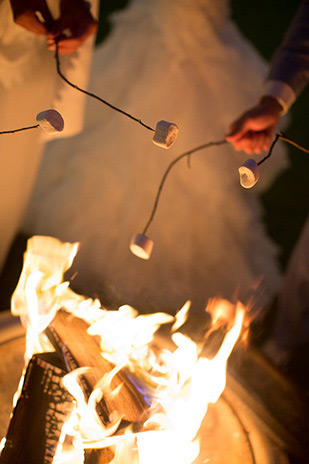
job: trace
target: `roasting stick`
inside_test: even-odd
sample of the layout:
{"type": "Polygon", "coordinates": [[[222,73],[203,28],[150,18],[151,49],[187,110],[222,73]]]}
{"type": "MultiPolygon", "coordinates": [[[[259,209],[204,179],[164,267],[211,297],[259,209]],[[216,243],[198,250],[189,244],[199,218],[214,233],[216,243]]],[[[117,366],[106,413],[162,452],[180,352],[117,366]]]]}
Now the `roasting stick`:
{"type": "Polygon", "coordinates": [[[60,61],[59,56],[58,41],[56,39],[56,45],[55,56],[56,62],[57,72],[63,81],[73,88],[97,100],[106,105],[110,108],[118,112],[136,122],[141,125],[148,130],[154,132],[153,143],[163,148],[168,149],[174,144],[178,135],[179,130],[178,126],[174,123],[169,122],[162,120],[158,122],[155,129],[144,123],[138,118],[119,108],[93,93],[81,88],[67,79],[67,78],[63,73],[61,69],[60,61]]]}
{"type": "MultiPolygon", "coordinates": [[[[282,132],[280,132],[279,135],[280,139],[287,142],[292,145],[304,152],[307,153],[309,153],[309,149],[291,139],[291,138],[287,136],[282,132]]],[[[264,161],[262,160],[259,164],[260,164],[264,161]]]]}
{"type": "Polygon", "coordinates": [[[158,189],[153,208],[149,218],[145,227],[144,228],[142,233],[138,233],[134,235],[131,241],[130,245],[130,249],[132,253],[140,258],[145,259],[149,259],[153,248],[153,242],[146,234],[149,227],[153,220],[157,210],[159,201],[162,191],[164,185],[168,175],[173,167],[181,160],[187,156],[189,161],[192,154],[204,149],[208,148],[212,146],[221,145],[227,143],[226,140],[221,140],[216,142],[210,142],[197,147],[180,155],[171,162],[168,166],[163,176],[158,189]]]}
{"type": "Polygon", "coordinates": [[[45,132],[50,134],[63,131],[64,125],[64,121],[60,113],[54,109],[50,109],[41,112],[37,114],[36,119],[38,124],[30,126],[17,129],[9,130],[0,132],[0,135],[14,133],[38,128],[39,126],[45,132]]]}
{"type": "MultiPolygon", "coordinates": [[[[157,123],[155,130],[142,122],[142,121],[98,96],[79,87],[68,80],[63,74],[61,70],[59,57],[58,44],[56,40],[56,47],[55,56],[58,75],[70,86],[83,93],[98,100],[114,110],[128,117],[154,133],[153,139],[153,143],[163,148],[168,149],[173,145],[178,135],[179,128],[176,124],[162,120],[157,123]]],[[[161,180],[150,217],[142,233],[136,233],[131,240],[130,247],[131,252],[138,257],[146,260],[150,258],[154,243],[146,234],[147,231],[154,218],[158,205],[163,186],[169,173],[174,165],[184,157],[188,157],[188,163],[192,154],[209,147],[226,143],[228,142],[224,139],[219,141],[211,142],[202,145],[180,155],[170,163],[161,180]]],[[[299,144],[280,132],[276,135],[267,155],[262,160],[257,163],[254,159],[247,159],[239,168],[240,184],[246,189],[251,188],[256,184],[260,176],[258,167],[270,157],[276,143],[280,139],[289,143],[295,146],[304,152],[309,153],[309,149],[299,144]]],[[[40,126],[47,133],[62,131],[64,126],[63,120],[60,114],[54,110],[46,110],[37,115],[38,124],[33,126],[7,131],[0,132],[2,134],[13,133],[36,128],[40,126]]]]}
{"type": "Polygon", "coordinates": [[[81,88],[75,84],[69,81],[63,73],[62,74],[59,55],[59,49],[58,42],[56,39],[56,46],[55,55],[57,70],[58,75],[69,85],[75,89],[95,99],[96,99],[109,107],[114,110],[126,116],[131,119],[140,124],[147,129],[151,131],[155,132],[155,130],[149,126],[145,124],[139,119],[119,108],[113,105],[95,94],[81,88]]]}
{"type": "Polygon", "coordinates": [[[281,132],[276,134],[274,139],[267,154],[261,161],[257,162],[253,159],[247,159],[239,169],[238,169],[240,177],[240,181],[241,185],[245,188],[250,188],[255,185],[259,178],[259,166],[263,163],[268,159],[269,159],[273,152],[275,146],[279,139],[289,143],[296,147],[302,151],[309,153],[309,149],[308,149],[294,141],[285,135],[281,132]]]}
{"type": "MultiPolygon", "coordinates": [[[[159,201],[162,191],[164,185],[168,175],[174,165],[186,156],[190,161],[190,155],[199,151],[210,147],[227,143],[226,139],[221,141],[207,143],[193,149],[180,155],[171,162],[165,172],[159,185],[152,211],[142,233],[135,234],[131,240],[130,247],[131,252],[138,257],[146,260],[150,258],[154,244],[153,240],[148,237],[146,233],[153,220],[157,210],[159,201]]],[[[297,143],[281,132],[276,135],[267,155],[260,161],[258,163],[252,159],[247,159],[239,169],[240,183],[244,188],[250,188],[255,185],[259,178],[259,170],[258,166],[264,162],[270,157],[277,142],[280,139],[293,145],[303,151],[309,154],[309,149],[297,143]]]]}
{"type": "Polygon", "coordinates": [[[25,127],[13,130],[2,131],[1,130],[0,135],[6,134],[9,134],[18,132],[27,130],[32,129],[38,128],[39,126],[39,124],[36,124],[36,125],[25,127]]]}

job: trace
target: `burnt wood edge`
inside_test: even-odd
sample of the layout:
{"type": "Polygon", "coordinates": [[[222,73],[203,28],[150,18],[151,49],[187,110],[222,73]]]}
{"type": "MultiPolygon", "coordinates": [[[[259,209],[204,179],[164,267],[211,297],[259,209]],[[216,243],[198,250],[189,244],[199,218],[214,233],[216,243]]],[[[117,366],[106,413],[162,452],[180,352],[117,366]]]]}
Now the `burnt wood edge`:
{"type": "Polygon", "coordinates": [[[62,426],[69,417],[74,406],[73,398],[62,384],[62,378],[68,372],[64,369],[63,360],[53,353],[34,354],[28,364],[20,396],[13,411],[6,436],[6,442],[0,456],[0,464],[42,464],[51,464],[60,438],[62,426]]]}
{"type": "MultiPolygon", "coordinates": [[[[49,340],[52,344],[59,356],[61,356],[66,366],[67,371],[70,372],[80,367],[78,363],[70,351],[65,344],[60,338],[57,332],[52,326],[48,326],[45,330],[45,333],[49,340]]],[[[97,404],[96,409],[98,415],[103,424],[106,425],[110,422],[108,411],[106,404],[103,397],[100,402],[97,404]]],[[[92,392],[92,389],[85,377],[82,375],[79,377],[80,381],[80,385],[86,398],[88,400],[92,392]]]]}

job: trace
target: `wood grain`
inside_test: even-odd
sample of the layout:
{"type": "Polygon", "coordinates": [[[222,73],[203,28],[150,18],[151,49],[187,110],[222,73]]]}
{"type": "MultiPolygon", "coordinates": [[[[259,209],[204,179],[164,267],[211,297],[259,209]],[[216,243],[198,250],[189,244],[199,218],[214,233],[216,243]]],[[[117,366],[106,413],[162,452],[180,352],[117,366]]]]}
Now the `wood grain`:
{"type": "MultiPolygon", "coordinates": [[[[82,376],[82,386],[84,393],[88,398],[99,380],[113,369],[114,365],[103,358],[98,337],[92,336],[86,332],[89,326],[87,322],[62,309],[56,313],[56,316],[45,331],[47,336],[59,354],[63,357],[69,372],[79,367],[91,367],[90,372],[82,376]]],[[[143,396],[137,389],[129,378],[124,369],[121,369],[114,377],[111,383],[111,389],[113,390],[121,385],[119,392],[116,396],[105,394],[97,407],[97,411],[100,418],[104,424],[108,424],[112,412],[117,411],[122,415],[125,421],[136,423],[137,422],[142,422],[148,408],[143,396]]]]}

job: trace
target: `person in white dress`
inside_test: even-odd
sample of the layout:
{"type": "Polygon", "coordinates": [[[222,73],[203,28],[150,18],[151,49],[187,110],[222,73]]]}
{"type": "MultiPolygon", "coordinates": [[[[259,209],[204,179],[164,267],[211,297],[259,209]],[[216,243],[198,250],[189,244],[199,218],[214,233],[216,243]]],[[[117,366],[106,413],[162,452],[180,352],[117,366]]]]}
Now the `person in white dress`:
{"type": "MultiPolygon", "coordinates": [[[[78,94],[65,86],[57,74],[54,55],[55,37],[59,38],[59,49],[66,72],[74,79],[79,79],[82,86],[87,86],[91,56],[97,24],[94,18],[97,3],[93,0],[92,13],[84,0],[61,0],[44,2],[46,0],[0,0],[0,99],[1,103],[0,122],[0,132],[13,130],[36,125],[36,116],[39,112],[52,108],[58,110],[65,120],[65,126],[61,136],[68,137],[81,131],[83,121],[84,96],[78,94]],[[65,38],[61,33],[68,29],[71,33],[70,38],[65,38]]],[[[49,137],[40,128],[16,133],[0,135],[0,269],[1,269],[12,241],[20,226],[39,166],[44,146],[49,137]]]]}
{"type": "Polygon", "coordinates": [[[163,150],[152,143],[152,132],[90,97],[87,102],[85,130],[73,139],[51,142],[47,150],[33,197],[24,222],[24,230],[29,234],[52,235],[66,241],[80,241],[80,249],[71,272],[78,271],[72,284],[81,292],[90,296],[97,295],[106,306],[113,307],[126,303],[145,311],[156,310],[174,312],[189,298],[198,312],[211,297],[238,298],[245,302],[253,298],[256,307],[268,304],[279,288],[280,278],[276,247],[267,236],[263,223],[259,194],[267,189],[276,176],[286,165],[285,150],[279,147],[275,157],[262,167],[260,180],[251,191],[243,189],[239,183],[238,168],[246,158],[246,154],[236,152],[230,143],[192,154],[190,170],[185,159],[177,164],[170,173],[163,190],[156,216],[147,233],[155,244],[150,260],[136,258],[129,250],[130,239],[137,232],[141,232],[149,217],[161,179],[168,165],[176,156],[201,144],[224,139],[226,128],[233,117],[254,102],[257,89],[262,88],[268,65],[243,36],[230,18],[229,3],[225,0],[147,0],[132,0],[126,9],[112,16],[114,28],[108,39],[95,50],[89,90],[133,115],[152,127],[160,120],[172,121],[179,126],[179,137],[171,149],[163,150]]]}

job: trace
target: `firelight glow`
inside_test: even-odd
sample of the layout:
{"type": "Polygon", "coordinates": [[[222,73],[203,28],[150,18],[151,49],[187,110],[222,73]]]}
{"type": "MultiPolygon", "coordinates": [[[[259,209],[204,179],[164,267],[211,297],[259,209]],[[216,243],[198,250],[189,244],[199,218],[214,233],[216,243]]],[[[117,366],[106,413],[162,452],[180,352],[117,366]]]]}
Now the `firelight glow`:
{"type": "MultiPolygon", "coordinates": [[[[87,402],[80,386],[80,378],[89,368],[78,369],[63,377],[63,384],[74,398],[75,408],[71,416],[62,429],[62,435],[52,464],[83,464],[85,449],[111,447],[114,454],[110,464],[172,464],[191,464],[199,454],[199,429],[206,414],[209,403],[215,403],[225,388],[227,360],[241,333],[245,309],[240,303],[228,306],[233,308],[233,320],[216,355],[211,360],[201,356],[201,347],[179,331],[188,314],[190,302],[186,303],[175,317],[162,313],[139,315],[135,309],[126,305],[115,311],[109,311],[101,307],[98,300],[87,299],[74,293],[63,280],[63,274],[71,264],[76,244],[64,244],[48,236],[48,247],[46,247],[46,237],[35,237],[29,240],[25,263],[20,280],[12,299],[12,310],[15,315],[19,314],[27,327],[27,359],[35,352],[52,349],[43,331],[58,310],[62,308],[89,323],[88,334],[100,338],[101,355],[115,366],[98,381],[87,402]],[[146,417],[137,431],[129,426],[125,431],[121,426],[123,415],[121,409],[110,414],[108,425],[103,424],[96,411],[96,406],[102,398],[120,395],[122,384],[113,390],[111,386],[113,378],[124,366],[129,372],[128,378],[143,394],[149,407],[146,417]],[[171,348],[162,348],[156,339],[156,332],[163,324],[171,324],[171,334],[168,343],[171,348]],[[35,261],[30,257],[35,247],[35,261]]],[[[219,302],[221,317],[225,306],[219,302]]]]}

